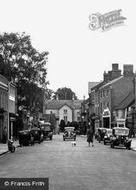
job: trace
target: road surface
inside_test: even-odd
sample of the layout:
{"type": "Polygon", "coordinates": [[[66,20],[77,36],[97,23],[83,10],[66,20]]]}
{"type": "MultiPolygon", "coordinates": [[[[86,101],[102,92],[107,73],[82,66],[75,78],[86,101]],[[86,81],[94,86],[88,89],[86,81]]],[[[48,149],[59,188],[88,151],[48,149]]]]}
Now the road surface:
{"type": "Polygon", "coordinates": [[[72,147],[71,141],[63,141],[62,134],[58,135],[54,135],[53,141],[45,141],[39,145],[38,143],[33,146],[23,147],[18,148],[15,153],[9,153],[4,155],[0,157],[0,177],[49,177],[49,189],[52,190],[136,190],[136,152],[122,148],[112,149],[108,145],[104,145],[95,141],[95,147],[88,147],[86,140],[87,139],[78,135],[76,145],[72,147]]]}

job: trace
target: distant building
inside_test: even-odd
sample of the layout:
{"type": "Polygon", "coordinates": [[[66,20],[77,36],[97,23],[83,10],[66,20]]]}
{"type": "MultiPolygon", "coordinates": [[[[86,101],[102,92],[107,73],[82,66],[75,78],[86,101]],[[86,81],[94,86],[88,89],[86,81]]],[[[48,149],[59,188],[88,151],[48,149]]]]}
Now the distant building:
{"type": "Polygon", "coordinates": [[[80,116],[81,106],[82,100],[47,100],[44,105],[43,114],[55,114],[55,116],[57,120],[57,127],[62,119],[63,120],[64,120],[67,125],[67,122],[78,121],[76,122],[80,121],[80,116]]]}

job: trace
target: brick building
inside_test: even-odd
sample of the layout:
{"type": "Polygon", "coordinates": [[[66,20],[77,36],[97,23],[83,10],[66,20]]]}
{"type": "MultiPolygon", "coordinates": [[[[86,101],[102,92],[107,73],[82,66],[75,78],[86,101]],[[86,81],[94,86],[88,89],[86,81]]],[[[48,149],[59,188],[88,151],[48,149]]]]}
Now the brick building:
{"type": "MultiPolygon", "coordinates": [[[[89,105],[89,116],[91,117],[93,116],[95,124],[97,127],[102,126],[102,121],[101,117],[102,113],[102,103],[100,103],[100,101],[102,97],[102,92],[100,90],[101,86],[102,87],[109,82],[121,76],[121,70],[118,69],[118,65],[119,64],[115,63],[113,64],[112,65],[112,70],[107,72],[104,71],[103,77],[103,81],[100,82],[92,87],[90,91],[89,89],[90,94],[89,92],[89,100],[90,98],[89,105]]],[[[109,93],[108,91],[106,92],[106,91],[103,93],[109,93]]]]}
{"type": "MultiPolygon", "coordinates": [[[[90,94],[91,98],[93,95],[94,99],[93,106],[94,108],[94,114],[99,117],[94,121],[97,122],[98,122],[99,119],[99,126],[108,127],[108,128],[111,127],[113,126],[111,125],[115,123],[117,118],[124,118],[126,113],[116,109],[121,103],[128,95],[133,89],[134,88],[133,83],[134,74],[133,71],[133,65],[124,65],[123,68],[123,75],[121,75],[121,70],[118,69],[118,64],[112,64],[112,70],[110,71],[107,72],[109,73],[104,72],[104,77],[103,82],[102,82],[94,87],[92,89],[92,94],[90,94]]],[[[91,103],[90,106],[92,105],[92,101],[93,99],[91,99],[91,103]]]]}
{"type": "Polygon", "coordinates": [[[4,76],[0,75],[0,142],[5,142],[7,138],[8,126],[8,81],[4,76]]]}
{"type": "Polygon", "coordinates": [[[95,125],[97,128],[101,125],[100,121],[101,123],[100,116],[100,108],[99,104],[100,100],[100,93],[99,88],[106,83],[104,82],[106,81],[101,81],[103,82],[99,82],[96,86],[93,86],[89,94],[89,118],[93,119],[95,123],[95,125]]]}
{"type": "Polygon", "coordinates": [[[9,138],[12,136],[17,136],[17,126],[15,124],[17,116],[17,91],[16,86],[13,82],[9,82],[9,111],[8,109],[9,113],[9,138]]]}

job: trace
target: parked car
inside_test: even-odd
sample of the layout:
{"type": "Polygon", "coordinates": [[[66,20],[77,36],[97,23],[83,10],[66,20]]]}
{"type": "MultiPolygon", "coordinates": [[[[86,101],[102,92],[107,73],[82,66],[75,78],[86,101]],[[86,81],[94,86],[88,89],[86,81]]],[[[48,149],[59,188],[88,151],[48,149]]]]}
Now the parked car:
{"type": "Polygon", "coordinates": [[[103,141],[104,141],[104,145],[107,145],[105,144],[110,143],[110,141],[112,134],[112,129],[106,129],[106,130],[103,141]]]}
{"type": "Polygon", "coordinates": [[[66,139],[73,139],[75,142],[76,138],[76,132],[74,127],[65,127],[63,137],[64,142],[66,139]]]}
{"type": "Polygon", "coordinates": [[[43,133],[41,129],[37,127],[32,127],[34,128],[31,128],[30,132],[33,137],[33,141],[36,142],[41,143],[43,139],[42,134],[43,133]]]}
{"type": "Polygon", "coordinates": [[[98,139],[99,133],[98,132],[98,128],[95,128],[95,131],[94,136],[97,141],[98,139]]]}
{"type": "Polygon", "coordinates": [[[104,138],[106,131],[107,128],[98,128],[98,130],[97,139],[99,143],[104,140],[104,138]]]}
{"type": "Polygon", "coordinates": [[[112,131],[112,134],[110,142],[111,144],[111,148],[114,148],[116,146],[123,146],[127,148],[125,149],[130,149],[131,147],[131,141],[133,140],[129,139],[129,129],[125,127],[114,127],[112,131]]]}
{"type": "Polygon", "coordinates": [[[48,139],[52,140],[53,136],[53,130],[51,126],[51,123],[49,122],[45,122],[41,124],[40,127],[43,135],[43,139],[48,139]]]}
{"type": "Polygon", "coordinates": [[[35,144],[34,143],[34,139],[31,133],[30,134],[30,130],[21,130],[23,131],[19,131],[18,135],[19,141],[19,145],[22,146],[27,146],[35,144]]]}

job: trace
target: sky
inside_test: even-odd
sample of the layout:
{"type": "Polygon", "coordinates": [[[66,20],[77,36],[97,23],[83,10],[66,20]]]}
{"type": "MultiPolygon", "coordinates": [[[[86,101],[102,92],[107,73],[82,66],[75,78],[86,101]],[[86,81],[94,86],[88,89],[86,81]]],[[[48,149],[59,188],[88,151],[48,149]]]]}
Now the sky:
{"type": "Polygon", "coordinates": [[[134,72],[136,69],[136,24],[135,19],[136,17],[135,4],[134,0],[122,0],[59,0],[56,1],[50,0],[0,0],[1,9],[0,14],[1,21],[0,22],[0,33],[7,32],[18,32],[20,33],[25,32],[30,35],[33,47],[40,51],[48,51],[49,53],[47,65],[47,79],[50,83],[49,88],[55,91],[59,88],[65,87],[70,88],[75,92],[79,99],[83,99],[83,95],[88,99],[88,82],[95,82],[103,80],[103,72],[112,69],[112,63],[118,63],[121,70],[122,70],[124,64],[134,64],[134,72]],[[122,26],[114,27],[109,30],[104,32],[100,29],[93,31],[89,29],[89,16],[95,13],[104,14],[121,8],[121,15],[127,18],[122,26]]]}

